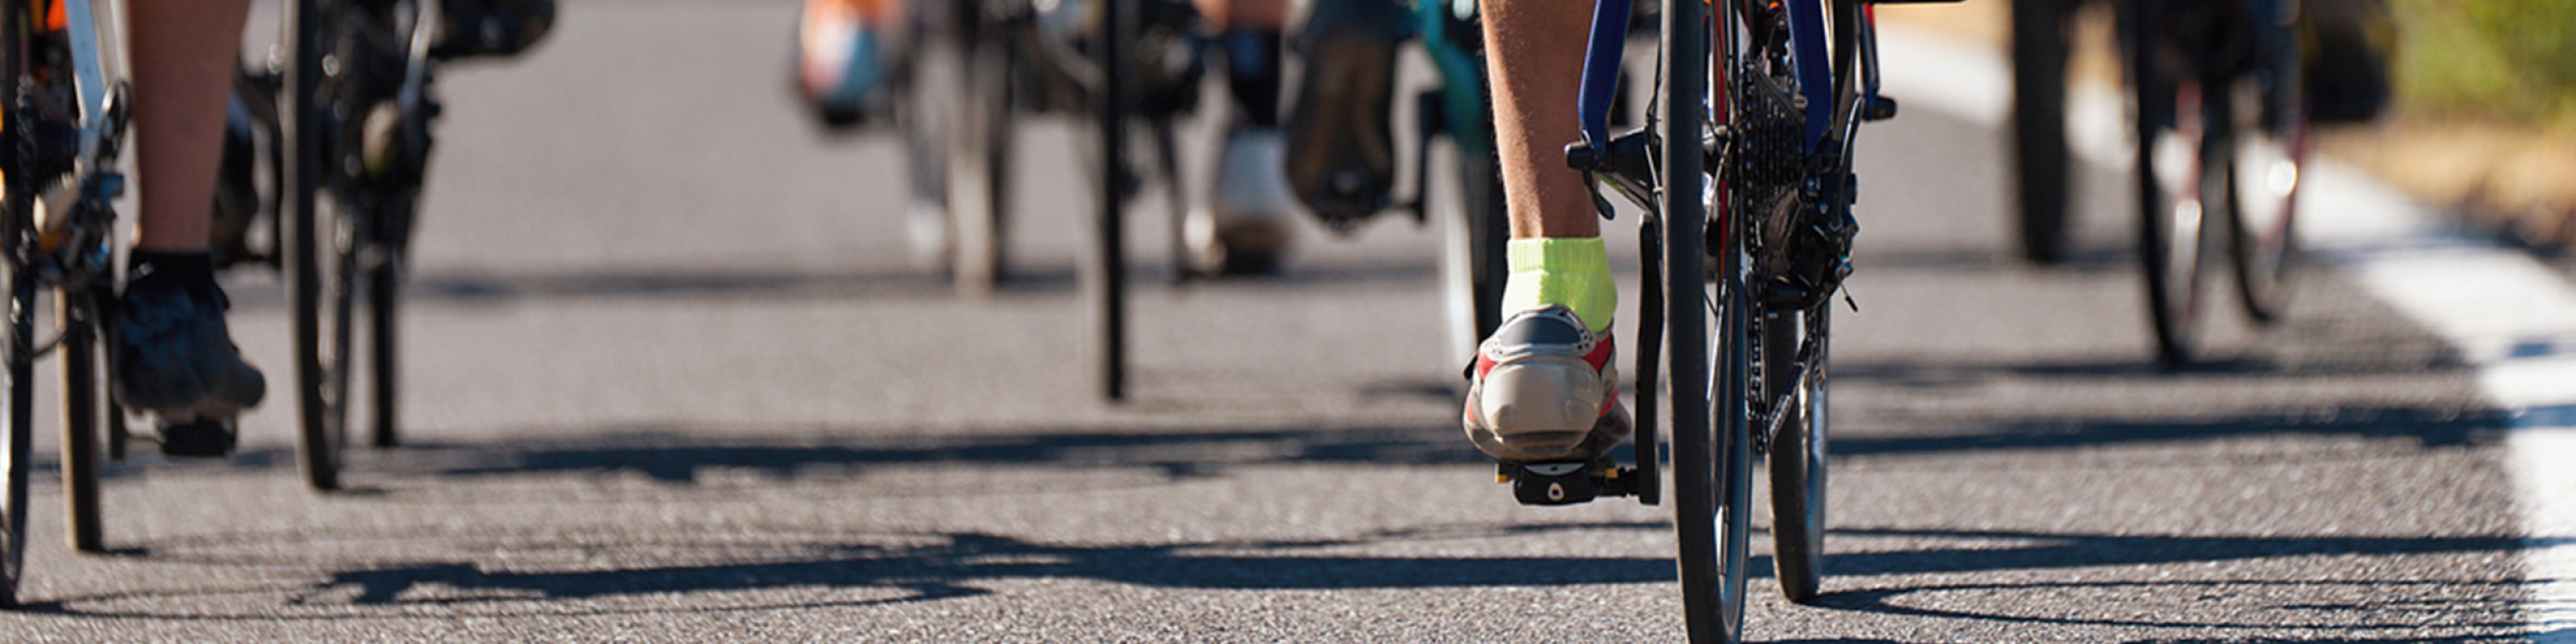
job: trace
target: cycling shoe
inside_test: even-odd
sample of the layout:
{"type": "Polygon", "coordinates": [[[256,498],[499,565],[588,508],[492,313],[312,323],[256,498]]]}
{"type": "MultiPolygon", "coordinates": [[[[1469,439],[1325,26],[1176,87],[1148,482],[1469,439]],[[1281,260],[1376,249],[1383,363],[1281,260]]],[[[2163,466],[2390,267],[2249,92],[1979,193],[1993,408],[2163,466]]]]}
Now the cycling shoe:
{"type": "Polygon", "coordinates": [[[1569,308],[1554,306],[1518,313],[1503,322],[1480,347],[1469,373],[1471,381],[1462,421],[1469,440],[1490,457],[1513,462],[1582,462],[1598,457],[1632,433],[1633,419],[1619,401],[1613,343],[1607,333],[1596,337],[1569,308]]]}
{"type": "Polygon", "coordinates": [[[1411,31],[1407,10],[1394,0],[1340,0],[1318,3],[1294,46],[1305,62],[1296,101],[1287,121],[1287,179],[1296,197],[1333,230],[1345,232],[1389,205],[1396,166],[1391,127],[1396,53],[1411,31]]]}

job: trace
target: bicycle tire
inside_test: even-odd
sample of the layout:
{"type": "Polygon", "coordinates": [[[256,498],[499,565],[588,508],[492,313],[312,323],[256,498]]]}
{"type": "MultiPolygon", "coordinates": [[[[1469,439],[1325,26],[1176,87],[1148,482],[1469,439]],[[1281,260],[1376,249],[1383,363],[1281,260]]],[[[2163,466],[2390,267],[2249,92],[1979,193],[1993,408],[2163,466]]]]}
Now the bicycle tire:
{"type": "MultiPolygon", "coordinates": [[[[0,511],[0,609],[19,606],[17,588],[25,573],[25,554],[31,545],[28,533],[29,480],[33,457],[33,349],[35,290],[32,281],[22,279],[24,267],[13,260],[7,260],[8,290],[6,364],[9,388],[5,444],[7,451],[0,459],[0,511]]],[[[9,198],[9,222],[29,221],[30,209],[25,199],[9,198]]],[[[8,225],[8,239],[19,240],[25,231],[20,225],[8,225]]],[[[16,4],[4,10],[14,15],[23,13],[24,6],[16,4]]],[[[23,173],[11,172],[9,182],[16,188],[23,173]]],[[[12,189],[8,194],[21,196],[28,193],[12,189]]]]}
{"type": "Polygon", "coordinates": [[[18,586],[24,575],[28,535],[29,478],[32,467],[33,350],[35,283],[28,278],[17,247],[27,238],[33,210],[33,178],[23,169],[33,161],[24,157],[33,152],[22,134],[33,129],[33,119],[22,84],[30,81],[27,55],[29,6],[25,0],[0,0],[0,108],[11,122],[0,130],[0,205],[0,250],[0,285],[5,285],[5,329],[0,329],[0,364],[5,364],[7,384],[5,427],[0,427],[0,609],[19,606],[18,586]]]}
{"type": "Polygon", "coordinates": [[[57,333],[62,334],[56,352],[61,369],[61,409],[60,475],[64,490],[66,513],[66,538],[75,551],[93,553],[104,551],[99,500],[100,414],[99,329],[80,301],[94,296],[85,288],[66,288],[56,291],[57,333]]]}
{"type": "MultiPolygon", "coordinates": [[[[1745,512],[1751,454],[1746,437],[1744,389],[1750,372],[1743,342],[1724,342],[1714,361],[1709,351],[1707,225],[1721,221],[1717,261],[1718,337],[1741,337],[1750,303],[1742,281],[1746,259],[1732,244],[1745,238],[1739,218],[1709,216],[1717,205],[1691,198],[1663,199],[1664,226],[1670,226],[1665,245],[1667,359],[1671,366],[1671,433],[1678,565],[1689,641],[1703,644],[1740,642],[1745,598],[1749,517],[1745,512]]],[[[1709,114],[1701,100],[1710,86],[1725,87],[1729,45],[1710,46],[1711,33],[1701,14],[1709,5],[1687,1],[1667,3],[1662,30],[1665,80],[1663,115],[1709,114]]],[[[1664,195],[1714,195],[1716,204],[1724,204],[1725,189],[1703,192],[1704,161],[1697,145],[1666,145],[1663,151],[1664,195]]],[[[1669,118],[1665,124],[1664,141],[1701,141],[1712,124],[1706,118],[1669,118]]],[[[1732,25],[1732,2],[1720,4],[1719,25],[1732,25]]]]}
{"type": "Polygon", "coordinates": [[[1125,252],[1123,238],[1128,162],[1128,72],[1121,63],[1136,24],[1134,3],[1109,1],[1091,54],[1100,73],[1091,104],[1099,157],[1093,165],[1096,206],[1090,232],[1092,252],[1084,261],[1087,265],[1085,285],[1094,335],[1092,349],[1101,395],[1108,401],[1125,401],[1127,391],[1125,252]]]}
{"type": "Polygon", "coordinates": [[[2239,298],[2250,319],[2263,326],[2275,323],[2284,315],[2295,290],[2301,259],[2297,235],[2298,192],[2310,147],[2306,85],[2294,36],[2287,25],[2271,24],[2257,28],[2268,37],[2259,41],[2257,74],[2251,79],[2252,91],[2269,93],[2255,124],[2236,139],[2226,181],[2230,210],[2230,249],[2237,276],[2239,298]]]}
{"type": "MultiPolygon", "coordinates": [[[[1773,369],[1767,364],[1763,371],[1779,387],[1794,388],[1791,407],[1773,412],[1790,414],[1769,444],[1767,458],[1773,518],[1774,568],[1784,596],[1795,603],[1811,603],[1820,595],[1823,571],[1827,481],[1827,430],[1829,423],[1826,336],[1830,329],[1830,304],[1818,306],[1797,316],[1797,322],[1765,325],[1765,360],[1785,350],[1793,355],[1802,340],[1813,337],[1818,345],[1812,373],[1790,373],[1771,378],[1773,369]]],[[[1779,389],[1766,388],[1765,396],[1779,389]]]]}
{"type": "Polygon", "coordinates": [[[388,246],[378,246],[381,256],[364,269],[369,317],[369,339],[370,405],[372,409],[371,446],[377,449],[399,447],[399,314],[400,251],[388,246]]]}
{"type": "Polygon", "coordinates": [[[2011,48],[2014,90],[2012,121],[2018,204],[2016,221],[2021,257],[2032,265],[2049,266],[2063,262],[2070,243],[2068,227],[2069,155],[2065,121],[2069,40],[2067,8],[2057,1],[2025,0],[2013,3],[2010,9],[2012,34],[2011,48]]]}
{"type": "Polygon", "coordinates": [[[958,294],[974,299],[992,295],[1006,270],[1005,232],[1008,215],[1009,158],[1015,143],[1012,101],[1016,54],[1008,41],[990,30],[998,27],[986,24],[967,35],[960,47],[964,114],[952,123],[945,182],[950,241],[950,275],[958,294]]]}
{"type": "Polygon", "coordinates": [[[2132,77],[2138,105],[2136,174],[2140,207],[2138,253],[2158,361],[2170,367],[2186,366],[2195,356],[2210,235],[2208,208],[2225,206],[2224,200],[2210,200],[2212,178],[2224,176],[2206,164],[2211,148],[2206,115],[2212,102],[2203,99],[2197,80],[2186,80],[2168,67],[2182,55],[2164,35],[2160,23],[2162,5],[2151,0],[2137,4],[2132,15],[2132,77]]]}
{"type": "Polygon", "coordinates": [[[1471,360],[1478,344],[1499,326],[1502,291],[1508,268],[1504,260],[1509,240],[1508,217],[1498,165],[1490,155],[1465,154],[1466,146],[1449,146],[1457,180],[1456,197],[1432,216],[1440,218],[1444,237],[1440,269],[1449,340],[1451,367],[1471,360]]]}
{"type": "MultiPolygon", "coordinates": [[[[284,105],[287,147],[287,205],[281,217],[286,236],[285,258],[298,406],[298,464],[309,487],[322,492],[339,489],[339,437],[343,432],[345,387],[331,387],[334,368],[322,353],[327,331],[321,326],[326,297],[346,303],[345,289],[335,299],[325,288],[320,261],[321,227],[332,222],[319,211],[326,198],[321,187],[332,151],[326,143],[330,121],[315,100],[319,94],[329,17],[321,14],[321,0],[293,0],[285,18],[290,59],[284,105]]],[[[345,356],[346,343],[340,341],[341,355],[345,356]]]]}

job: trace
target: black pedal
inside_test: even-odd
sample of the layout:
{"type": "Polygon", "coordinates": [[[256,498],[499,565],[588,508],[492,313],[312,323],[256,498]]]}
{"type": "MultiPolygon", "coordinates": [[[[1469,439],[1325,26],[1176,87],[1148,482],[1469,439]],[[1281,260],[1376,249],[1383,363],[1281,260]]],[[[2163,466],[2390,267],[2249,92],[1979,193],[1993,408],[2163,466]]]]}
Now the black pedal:
{"type": "Polygon", "coordinates": [[[1500,463],[1501,476],[1512,484],[1516,500],[1525,505],[1548,506],[1586,503],[1601,497],[1629,496],[1634,494],[1636,485],[1632,470],[1618,467],[1613,463],[1605,461],[1593,463],[1566,462],[1521,464],[1517,463],[1500,463]]]}
{"type": "Polygon", "coordinates": [[[1869,97],[1868,102],[1864,109],[1862,114],[1864,121],[1872,122],[1889,120],[1897,116],[1899,109],[1898,103],[1894,98],[1881,95],[1869,97]]]}
{"type": "Polygon", "coordinates": [[[159,439],[162,455],[172,458],[222,458],[231,454],[237,445],[237,432],[231,420],[202,418],[195,420],[177,423],[165,422],[158,427],[159,439]]]}

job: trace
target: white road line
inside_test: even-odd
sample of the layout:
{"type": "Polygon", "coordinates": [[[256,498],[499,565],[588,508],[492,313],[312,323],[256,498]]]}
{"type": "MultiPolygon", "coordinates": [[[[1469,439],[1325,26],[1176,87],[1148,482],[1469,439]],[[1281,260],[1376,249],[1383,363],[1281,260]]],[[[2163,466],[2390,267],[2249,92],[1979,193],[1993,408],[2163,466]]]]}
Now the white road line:
{"type": "MultiPolygon", "coordinates": [[[[2525,545],[2525,578],[2532,594],[2524,615],[2541,644],[2576,644],[2576,288],[2525,255],[2464,234],[2427,209],[2348,168],[2321,161],[2302,178],[2302,240],[2320,258],[2344,271],[2370,293],[2447,341],[2476,372],[2483,392],[2514,420],[2505,449],[2516,488],[2525,545]]],[[[1881,38],[1887,92],[1912,106],[1924,106],[2000,128],[2008,112],[2009,74],[2003,55],[1986,48],[1889,24],[1881,38]]],[[[2085,87],[2069,100],[2072,146],[2086,160],[2118,169],[2130,166],[2121,98],[2106,87],[2085,87]]]]}

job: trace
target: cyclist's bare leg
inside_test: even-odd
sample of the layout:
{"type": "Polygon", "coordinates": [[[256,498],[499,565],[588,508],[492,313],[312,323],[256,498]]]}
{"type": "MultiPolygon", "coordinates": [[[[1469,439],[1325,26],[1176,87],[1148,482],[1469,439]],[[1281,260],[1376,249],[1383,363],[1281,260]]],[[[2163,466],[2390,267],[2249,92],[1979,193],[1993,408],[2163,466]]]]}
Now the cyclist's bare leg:
{"type": "Polygon", "coordinates": [[[1488,61],[1498,153],[1511,215],[1511,231],[1513,239],[1598,237],[1599,226],[1591,195],[1578,173],[1564,164],[1562,147],[1581,138],[1576,105],[1593,0],[1482,0],[1483,24],[1488,44],[1488,61]]]}
{"type": "Polygon", "coordinates": [[[1580,139],[1576,103],[1593,1],[1589,0],[1481,0],[1498,149],[1511,220],[1510,265],[1502,305],[1506,320],[1479,349],[1463,421],[1470,440],[1489,455],[1509,462],[1592,461],[1629,434],[1631,419],[1619,401],[1610,335],[1617,297],[1591,196],[1579,175],[1564,164],[1562,146],[1580,139]]]}
{"type": "Polygon", "coordinates": [[[136,247],[147,251],[206,252],[226,102],[231,93],[241,39],[248,12],[249,0],[130,0],[129,5],[131,39],[133,111],[137,173],[141,191],[136,247]]]}
{"type": "Polygon", "coordinates": [[[125,405],[159,414],[164,453],[181,456],[215,456],[228,452],[234,443],[229,418],[260,400],[266,388],[261,374],[242,360],[223,323],[225,300],[213,277],[209,237],[215,179],[219,168],[225,106],[231,92],[248,0],[131,0],[129,7],[134,128],[141,200],[131,274],[112,339],[116,394],[125,405]]]}
{"type": "Polygon", "coordinates": [[[1279,131],[1283,35],[1289,13],[1288,0],[1195,0],[1200,11],[1220,35],[1216,46],[1222,53],[1232,109],[1223,146],[1209,188],[1184,224],[1184,238],[1194,259],[1192,268],[1203,273],[1264,273],[1276,271],[1292,237],[1288,224],[1296,205],[1283,173],[1284,145],[1279,131]]]}

